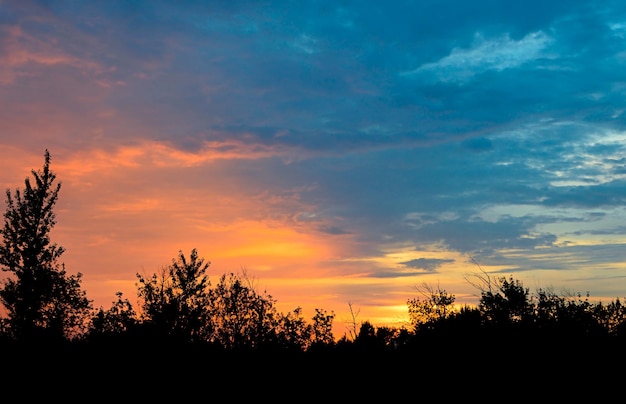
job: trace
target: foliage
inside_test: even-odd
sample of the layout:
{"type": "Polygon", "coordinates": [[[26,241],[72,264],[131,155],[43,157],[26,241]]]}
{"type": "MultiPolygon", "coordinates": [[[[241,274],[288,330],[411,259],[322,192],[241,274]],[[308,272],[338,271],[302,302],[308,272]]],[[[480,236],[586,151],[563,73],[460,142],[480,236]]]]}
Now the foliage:
{"type": "Polygon", "coordinates": [[[619,298],[617,298],[606,305],[598,304],[596,308],[596,316],[598,319],[598,323],[611,335],[624,337],[626,334],[626,307],[621,302],[619,298]]]}
{"type": "Polygon", "coordinates": [[[496,325],[503,325],[520,322],[527,320],[532,313],[532,308],[530,302],[529,289],[525,288],[521,282],[512,278],[501,277],[496,280],[496,290],[491,290],[483,291],[480,298],[479,309],[481,311],[486,322],[496,325]]]}
{"type": "Polygon", "coordinates": [[[5,321],[8,331],[15,340],[28,340],[42,338],[59,340],[76,338],[84,332],[92,308],[85,291],[81,290],[82,274],[68,275],[64,265],[60,265],[58,261],[64,251],[63,247],[51,242],[50,233],[57,221],[53,208],[58,199],[61,183],[55,184],[56,175],[50,170],[50,153],[46,149],[43,170],[39,171],[32,170],[35,185],[27,177],[23,193],[18,188],[13,195],[10,190],[6,191],[7,208],[4,217],[4,226],[0,231],[3,241],[0,245],[0,263],[2,270],[10,274],[0,288],[0,300],[7,310],[9,316],[5,321]]]}
{"type": "Polygon", "coordinates": [[[281,315],[275,328],[276,338],[276,346],[280,346],[282,348],[298,350],[306,349],[309,345],[311,341],[312,330],[312,326],[308,324],[302,313],[302,308],[298,307],[285,315],[281,315]]]}
{"type": "Polygon", "coordinates": [[[427,284],[423,284],[421,288],[417,288],[422,295],[422,299],[418,297],[407,300],[409,319],[411,324],[415,329],[431,327],[436,322],[447,318],[454,313],[454,309],[453,305],[456,299],[454,295],[448,294],[445,290],[441,290],[439,287],[435,288],[427,284]]]}
{"type": "MultiPolygon", "coordinates": [[[[228,350],[256,348],[267,345],[275,345],[277,337],[276,331],[280,323],[279,314],[275,307],[275,299],[265,292],[257,293],[250,278],[244,273],[241,277],[231,273],[222,275],[218,283],[210,292],[210,314],[214,332],[211,336],[211,342],[217,343],[228,350]]],[[[298,323],[293,321],[287,321],[290,326],[298,323]]],[[[285,335],[293,335],[293,331],[282,334],[285,335]]]]}
{"type": "Polygon", "coordinates": [[[97,338],[117,336],[123,335],[131,330],[138,323],[137,314],[132,305],[128,299],[123,299],[123,292],[116,292],[117,299],[107,311],[101,307],[93,316],[89,331],[89,335],[90,339],[97,338]]]}
{"type": "Polygon", "coordinates": [[[329,313],[323,309],[315,308],[316,313],[313,318],[312,335],[312,345],[332,345],[334,342],[333,327],[333,323],[335,316],[334,312],[329,313]]]}
{"type": "Polygon", "coordinates": [[[142,320],[152,328],[154,333],[177,341],[194,342],[203,341],[211,334],[209,317],[210,313],[210,295],[209,291],[210,283],[206,271],[211,263],[199,258],[197,250],[193,249],[188,259],[180,250],[177,259],[173,259],[171,265],[149,279],[137,273],[138,283],[138,297],[141,303],[142,313],[142,320]]]}
{"type": "MultiPolygon", "coordinates": [[[[232,273],[222,275],[213,288],[206,273],[209,263],[199,258],[197,250],[193,249],[188,259],[181,251],[169,267],[148,278],[138,274],[138,294],[141,304],[140,326],[153,337],[166,338],[172,341],[185,342],[200,342],[218,346],[228,351],[268,348],[277,348],[303,351],[316,343],[327,343],[333,339],[332,330],[333,315],[317,309],[313,324],[309,324],[304,318],[300,307],[286,314],[279,313],[275,306],[276,300],[265,291],[258,293],[252,281],[245,272],[240,275],[232,273]]],[[[101,327],[107,319],[107,313],[100,311],[97,325],[101,327]]]]}

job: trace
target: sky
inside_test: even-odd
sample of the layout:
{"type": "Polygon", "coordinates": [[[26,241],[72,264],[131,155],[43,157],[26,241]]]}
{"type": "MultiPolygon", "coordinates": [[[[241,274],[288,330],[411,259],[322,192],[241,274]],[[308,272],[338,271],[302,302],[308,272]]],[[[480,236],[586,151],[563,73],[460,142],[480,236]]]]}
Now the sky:
{"type": "Polygon", "coordinates": [[[62,1],[0,0],[0,189],[23,189],[25,179],[43,166],[45,149],[51,153],[51,167],[61,185],[52,240],[67,249],[61,258],[69,274],[83,273],[82,286],[95,307],[110,308],[119,291],[134,304],[137,297],[137,275],[150,276],[193,249],[210,264],[207,274],[214,285],[222,274],[243,274],[276,300],[276,308],[285,313],[299,307],[309,320],[317,308],[335,313],[335,335],[347,334],[355,321],[387,326],[407,325],[407,300],[422,297],[425,285],[454,295],[458,304],[477,305],[481,293],[472,281],[479,274],[517,279],[532,292],[548,288],[559,294],[578,294],[606,303],[626,295],[626,3],[619,1],[297,1],[62,1]]]}

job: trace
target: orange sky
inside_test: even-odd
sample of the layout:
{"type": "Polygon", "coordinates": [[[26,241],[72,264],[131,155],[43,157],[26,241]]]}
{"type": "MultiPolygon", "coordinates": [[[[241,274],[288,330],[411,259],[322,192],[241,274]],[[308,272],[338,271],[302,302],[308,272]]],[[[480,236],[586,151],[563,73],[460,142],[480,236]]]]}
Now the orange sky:
{"type": "MultiPolygon", "coordinates": [[[[297,189],[279,195],[255,189],[255,184],[246,183],[246,176],[230,173],[223,165],[231,159],[250,158],[235,155],[228,158],[205,157],[211,153],[185,154],[159,144],[142,144],[136,146],[76,153],[66,150],[56,153],[51,149],[51,168],[63,186],[56,206],[57,222],[52,234],[53,240],[67,249],[61,259],[69,273],[83,272],[83,286],[95,307],[110,307],[118,290],[136,305],[136,274],[151,275],[171,263],[181,249],[187,256],[194,247],[211,264],[208,272],[211,280],[217,283],[220,275],[232,272],[249,276],[260,291],[265,290],[277,300],[277,308],[284,313],[302,306],[306,318],[311,319],[317,308],[335,312],[335,337],[350,333],[354,314],[357,322],[368,321],[376,325],[408,326],[407,299],[423,297],[418,290],[425,284],[443,289],[455,295],[459,304],[476,304],[479,291],[468,283],[466,277],[478,274],[479,268],[465,255],[435,248],[419,251],[409,245],[387,245],[379,256],[362,256],[358,239],[349,234],[332,235],[319,231],[319,223],[306,216],[318,208],[301,200],[297,189]],[[376,268],[393,268],[402,273],[402,263],[418,257],[455,259],[444,273],[420,276],[371,277],[376,268]]],[[[43,153],[15,149],[3,159],[4,186],[12,190],[23,187],[23,181],[30,173],[31,168],[40,169],[43,163],[43,153]]],[[[532,289],[552,284],[548,274],[543,270],[541,279],[525,278],[526,286],[532,289]]]]}
{"type": "MultiPolygon", "coordinates": [[[[220,159],[204,158],[199,155],[185,155],[157,144],[116,150],[112,154],[98,149],[87,154],[75,155],[65,152],[57,154],[51,149],[51,166],[62,186],[56,209],[57,223],[52,234],[54,241],[67,248],[62,258],[69,273],[83,272],[83,286],[96,307],[110,308],[117,291],[122,291],[132,302],[136,301],[136,273],[151,275],[171,262],[181,249],[187,256],[195,247],[201,256],[211,263],[208,276],[215,282],[225,273],[247,273],[261,291],[265,290],[277,300],[277,307],[284,312],[301,307],[309,320],[317,308],[336,312],[335,333],[339,336],[346,332],[352,320],[351,305],[358,323],[367,320],[380,325],[403,326],[407,320],[406,300],[416,295],[414,279],[399,282],[395,279],[373,281],[362,276],[364,261],[376,266],[381,257],[358,257],[351,252],[356,242],[350,235],[328,236],[298,217],[313,208],[300,200],[297,190],[285,195],[242,192],[250,187],[242,177],[236,178],[221,170],[220,159]],[[197,175],[210,176],[210,187],[193,185],[197,175]]],[[[20,162],[11,162],[6,168],[14,179],[3,184],[12,190],[23,187],[23,179],[30,175],[30,167],[38,169],[43,165],[43,157],[22,149],[20,162]]],[[[394,258],[390,256],[384,265],[392,263],[394,258]]]]}

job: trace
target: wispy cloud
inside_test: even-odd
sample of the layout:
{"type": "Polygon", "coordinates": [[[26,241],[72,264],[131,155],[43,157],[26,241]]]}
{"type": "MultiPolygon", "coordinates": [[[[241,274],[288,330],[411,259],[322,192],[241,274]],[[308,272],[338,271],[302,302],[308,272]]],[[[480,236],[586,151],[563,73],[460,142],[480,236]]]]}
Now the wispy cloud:
{"type": "Polygon", "coordinates": [[[553,42],[552,38],[543,32],[530,33],[518,40],[511,39],[508,34],[489,39],[484,38],[482,34],[476,33],[472,46],[468,48],[453,48],[449,54],[435,62],[424,64],[413,70],[401,73],[405,76],[426,77],[432,76],[443,82],[457,82],[462,83],[470,80],[477,75],[487,71],[498,71],[520,67],[524,64],[544,58],[557,58],[554,54],[548,52],[549,46],[553,42]]]}

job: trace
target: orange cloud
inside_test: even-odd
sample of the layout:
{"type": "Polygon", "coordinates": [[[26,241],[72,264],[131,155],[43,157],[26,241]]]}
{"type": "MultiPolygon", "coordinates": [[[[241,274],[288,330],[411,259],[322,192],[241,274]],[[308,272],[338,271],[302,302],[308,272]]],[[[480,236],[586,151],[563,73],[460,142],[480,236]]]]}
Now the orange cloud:
{"type": "Polygon", "coordinates": [[[25,33],[20,26],[13,25],[0,27],[1,46],[5,49],[4,56],[0,56],[0,66],[4,66],[0,70],[3,74],[0,75],[0,85],[6,85],[11,83],[19,76],[26,74],[18,70],[23,66],[30,63],[48,66],[57,65],[70,65],[86,71],[102,72],[104,69],[97,63],[90,61],[84,60],[68,55],[59,47],[54,38],[46,37],[45,40],[39,38],[25,33]]]}

